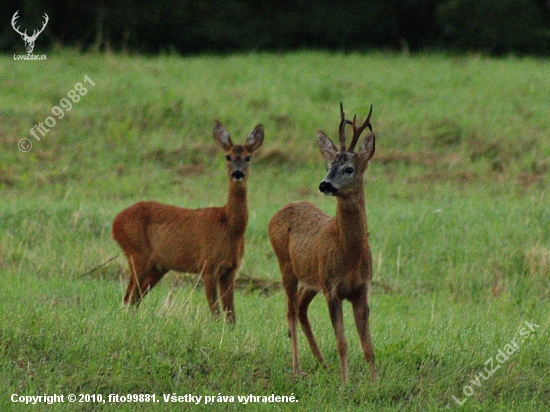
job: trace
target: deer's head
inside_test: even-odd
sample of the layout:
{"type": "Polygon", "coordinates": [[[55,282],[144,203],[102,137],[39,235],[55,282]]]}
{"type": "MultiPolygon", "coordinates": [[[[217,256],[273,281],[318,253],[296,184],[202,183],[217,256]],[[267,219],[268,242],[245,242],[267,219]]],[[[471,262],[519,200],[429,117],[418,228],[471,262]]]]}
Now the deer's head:
{"type": "Polygon", "coordinates": [[[261,124],[257,125],[249,134],[244,145],[234,145],[229,134],[225,128],[220,122],[216,121],[214,125],[214,137],[224,151],[227,168],[227,173],[232,181],[240,182],[246,180],[248,168],[253,152],[259,148],[263,142],[264,134],[264,130],[261,124]]]}
{"type": "Polygon", "coordinates": [[[35,44],[35,42],[39,34],[43,31],[49,20],[48,14],[44,13],[44,20],[42,28],[39,30],[33,30],[33,34],[31,36],[27,35],[26,30],[24,32],[20,32],[19,27],[16,27],[16,21],[18,17],[18,10],[13,16],[11,23],[13,28],[17,33],[21,35],[22,38],[25,42],[25,47],[28,54],[32,54],[35,44]]]}
{"type": "Polygon", "coordinates": [[[321,152],[325,158],[329,163],[327,169],[328,173],[319,186],[319,190],[326,195],[331,195],[343,197],[355,193],[363,184],[363,175],[375,151],[375,136],[372,132],[372,127],[370,123],[370,119],[372,112],[372,105],[368,116],[361,126],[356,125],[356,117],[355,115],[352,122],[345,119],[342,103],[340,104],[341,114],[341,121],[339,129],[340,148],[339,150],[323,131],[317,132],[318,144],[321,152]],[[346,149],[345,142],[345,126],[348,124],[352,125],[353,135],[349,149],[346,149]],[[353,151],[362,133],[367,126],[371,130],[369,134],[363,138],[357,153],[353,151]]]}

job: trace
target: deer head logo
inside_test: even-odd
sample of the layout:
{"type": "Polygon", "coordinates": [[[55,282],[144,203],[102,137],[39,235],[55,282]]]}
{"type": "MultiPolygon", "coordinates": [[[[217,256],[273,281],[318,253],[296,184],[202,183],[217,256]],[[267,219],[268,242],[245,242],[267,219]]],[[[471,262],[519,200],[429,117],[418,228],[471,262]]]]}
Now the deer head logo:
{"type": "Polygon", "coordinates": [[[39,34],[43,31],[47,24],[49,20],[48,14],[44,13],[44,20],[42,28],[39,30],[33,30],[32,36],[28,36],[26,32],[21,32],[17,26],[16,28],[16,21],[18,17],[18,11],[16,11],[11,21],[13,29],[19,34],[20,34],[22,38],[25,42],[25,47],[28,54],[32,54],[35,44],[35,42],[39,34]]]}

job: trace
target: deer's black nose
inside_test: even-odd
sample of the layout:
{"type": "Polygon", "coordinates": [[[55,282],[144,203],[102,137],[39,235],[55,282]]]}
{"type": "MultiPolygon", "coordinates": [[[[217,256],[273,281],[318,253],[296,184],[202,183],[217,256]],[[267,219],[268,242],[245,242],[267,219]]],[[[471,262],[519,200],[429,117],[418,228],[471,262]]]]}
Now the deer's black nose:
{"type": "Polygon", "coordinates": [[[320,185],[319,184],[319,189],[322,193],[327,194],[333,194],[337,192],[339,190],[333,186],[330,182],[322,181],[320,185]]]}
{"type": "Polygon", "coordinates": [[[232,172],[231,176],[234,180],[238,180],[239,181],[244,179],[245,175],[241,170],[236,170],[232,172]]]}

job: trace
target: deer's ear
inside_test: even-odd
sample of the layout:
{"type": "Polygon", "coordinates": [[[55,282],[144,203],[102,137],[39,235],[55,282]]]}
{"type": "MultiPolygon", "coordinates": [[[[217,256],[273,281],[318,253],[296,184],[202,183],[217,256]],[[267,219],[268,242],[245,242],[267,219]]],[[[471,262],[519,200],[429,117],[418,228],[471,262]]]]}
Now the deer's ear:
{"type": "Polygon", "coordinates": [[[363,139],[360,145],[359,154],[360,159],[364,163],[369,161],[373,157],[375,150],[375,135],[371,132],[363,139]]]}
{"type": "Polygon", "coordinates": [[[321,153],[329,162],[334,160],[336,154],[338,150],[331,140],[327,137],[325,133],[321,131],[317,131],[317,139],[319,147],[321,153]]]}
{"type": "Polygon", "coordinates": [[[264,137],[264,129],[262,124],[258,124],[250,133],[247,137],[245,145],[248,150],[252,152],[256,150],[262,145],[264,137]]]}
{"type": "Polygon", "coordinates": [[[230,150],[233,145],[229,134],[223,125],[219,121],[215,121],[214,126],[213,132],[214,138],[220,145],[225,151],[230,150]]]}

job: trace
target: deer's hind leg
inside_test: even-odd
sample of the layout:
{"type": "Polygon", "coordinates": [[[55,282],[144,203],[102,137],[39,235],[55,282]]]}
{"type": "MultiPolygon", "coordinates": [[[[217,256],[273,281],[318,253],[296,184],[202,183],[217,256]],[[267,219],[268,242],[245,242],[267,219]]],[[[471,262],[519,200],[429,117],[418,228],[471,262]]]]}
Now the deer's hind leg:
{"type": "Polygon", "coordinates": [[[298,301],[298,280],[294,275],[290,267],[290,264],[286,265],[282,264],[280,268],[281,270],[283,281],[283,286],[287,295],[287,308],[288,330],[289,336],[291,340],[292,354],[293,362],[292,373],[301,376],[305,374],[300,370],[299,361],[297,335],[298,301]]]}
{"type": "MultiPolygon", "coordinates": [[[[141,299],[157,284],[168,271],[167,269],[162,268],[155,265],[150,265],[152,266],[142,278],[140,282],[141,299]]],[[[139,300],[138,304],[141,302],[139,300]]]]}
{"type": "Polygon", "coordinates": [[[287,298],[287,308],[288,330],[292,348],[292,373],[299,376],[305,375],[300,371],[297,338],[298,297],[298,279],[292,268],[291,259],[289,253],[289,232],[292,230],[285,216],[285,210],[281,210],[274,215],[269,224],[269,235],[271,244],[275,252],[282,278],[282,282],[287,298]]]}
{"type": "Polygon", "coordinates": [[[326,362],[317,344],[311,328],[307,312],[310,304],[318,292],[316,290],[308,289],[301,287],[298,292],[298,316],[303,331],[309,343],[311,349],[314,355],[322,365],[326,368],[326,362]]]}
{"type": "Polygon", "coordinates": [[[128,259],[130,270],[130,277],[128,286],[123,301],[124,304],[129,304],[139,306],[143,298],[161,279],[168,271],[168,270],[156,266],[156,265],[143,255],[137,254],[130,254],[128,259]]]}
{"type": "Polygon", "coordinates": [[[123,299],[123,304],[129,304],[138,306],[142,298],[147,292],[147,290],[143,288],[143,281],[149,277],[153,268],[148,258],[145,254],[135,253],[126,253],[129,266],[129,281],[125,295],[123,299]]]}

